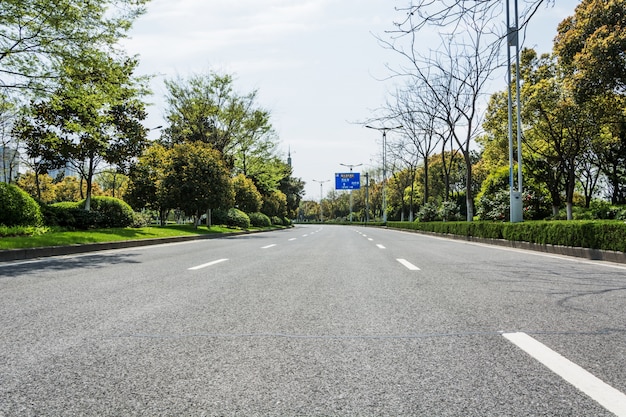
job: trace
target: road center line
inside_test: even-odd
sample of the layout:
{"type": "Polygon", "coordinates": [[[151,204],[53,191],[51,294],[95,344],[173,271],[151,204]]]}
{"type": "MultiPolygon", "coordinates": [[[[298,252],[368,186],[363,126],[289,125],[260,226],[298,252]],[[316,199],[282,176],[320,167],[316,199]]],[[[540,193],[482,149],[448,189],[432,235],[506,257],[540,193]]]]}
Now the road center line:
{"type": "Polygon", "coordinates": [[[265,246],[260,249],[266,249],[276,246],[276,244],[271,244],[266,246],[265,246]]]}
{"type": "Polygon", "coordinates": [[[597,402],[609,411],[620,417],[626,417],[626,395],[607,384],[584,369],[541,343],[527,334],[520,332],[515,333],[504,333],[503,336],[514,344],[537,360],[552,371],[597,402]]]}
{"type": "Polygon", "coordinates": [[[404,259],[396,259],[397,261],[408,269],[410,270],[417,271],[421,269],[404,259]]]}
{"type": "Polygon", "coordinates": [[[188,270],[197,270],[210,266],[223,262],[229,260],[227,259],[220,259],[218,260],[217,260],[207,263],[193,267],[188,268],[188,270]]]}
{"type": "Polygon", "coordinates": [[[298,238],[292,238],[287,241],[294,241],[298,238]]]}
{"type": "Polygon", "coordinates": [[[377,244],[376,246],[381,249],[386,249],[384,248],[386,247],[381,244],[377,244]]]}

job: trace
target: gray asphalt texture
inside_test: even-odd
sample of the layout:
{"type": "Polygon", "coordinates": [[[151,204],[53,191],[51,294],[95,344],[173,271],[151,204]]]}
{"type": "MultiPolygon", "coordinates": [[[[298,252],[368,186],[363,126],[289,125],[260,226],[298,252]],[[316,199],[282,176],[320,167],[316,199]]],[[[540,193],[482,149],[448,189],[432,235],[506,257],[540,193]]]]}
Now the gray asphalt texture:
{"type": "Polygon", "coordinates": [[[559,258],[387,230],[352,227],[302,226],[286,231],[0,264],[0,415],[13,416],[497,416],[611,416],[609,412],[502,337],[502,332],[524,331],[622,392],[626,392],[626,269],[622,266],[559,258]],[[411,272],[396,261],[400,257],[421,268],[411,272]],[[189,268],[222,259],[228,260],[193,271],[189,268]]]}

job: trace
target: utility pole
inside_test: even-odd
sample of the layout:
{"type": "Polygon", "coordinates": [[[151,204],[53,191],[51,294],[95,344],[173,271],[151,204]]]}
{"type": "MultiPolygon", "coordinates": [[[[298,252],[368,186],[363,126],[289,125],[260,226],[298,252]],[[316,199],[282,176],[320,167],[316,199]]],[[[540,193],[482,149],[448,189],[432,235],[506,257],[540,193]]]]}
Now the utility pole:
{"type": "Polygon", "coordinates": [[[323,210],[322,206],[323,190],[323,183],[331,181],[329,180],[317,180],[313,179],[312,181],[316,182],[320,184],[320,222],[324,223],[323,222],[323,210]]]}
{"type": "Polygon", "coordinates": [[[382,131],[382,140],[383,156],[382,154],[383,161],[383,165],[382,194],[382,218],[384,224],[387,220],[386,205],[386,132],[392,130],[400,129],[404,126],[401,125],[393,127],[375,127],[368,125],[364,127],[376,130],[382,131]]]}

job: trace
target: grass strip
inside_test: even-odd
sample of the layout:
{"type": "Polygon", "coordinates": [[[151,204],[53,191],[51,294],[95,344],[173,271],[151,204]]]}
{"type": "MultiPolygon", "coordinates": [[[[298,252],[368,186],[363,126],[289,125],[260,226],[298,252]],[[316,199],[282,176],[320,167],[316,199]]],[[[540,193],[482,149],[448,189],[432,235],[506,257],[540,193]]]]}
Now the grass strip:
{"type": "Polygon", "coordinates": [[[231,233],[243,230],[229,228],[221,226],[213,226],[209,228],[201,226],[196,229],[190,225],[168,225],[137,228],[124,228],[98,229],[86,231],[67,231],[53,230],[42,234],[29,236],[13,236],[0,238],[0,250],[72,245],[77,244],[100,243],[117,241],[172,237],[221,233],[231,233]]]}

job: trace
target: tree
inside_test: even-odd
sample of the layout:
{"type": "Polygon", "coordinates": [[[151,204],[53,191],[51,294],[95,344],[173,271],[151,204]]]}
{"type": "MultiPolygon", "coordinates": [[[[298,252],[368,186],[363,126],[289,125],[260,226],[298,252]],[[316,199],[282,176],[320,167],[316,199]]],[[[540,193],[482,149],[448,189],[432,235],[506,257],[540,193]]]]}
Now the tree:
{"type": "Polygon", "coordinates": [[[259,211],[262,205],[263,201],[261,194],[258,191],[253,181],[242,174],[238,174],[233,180],[233,184],[235,196],[235,206],[246,213],[254,213],[259,211]]]}
{"type": "Polygon", "coordinates": [[[486,14],[478,5],[490,7],[487,2],[475,2],[477,7],[466,8],[465,2],[460,1],[449,7],[445,2],[422,1],[416,6],[412,8],[409,16],[405,21],[398,24],[395,33],[399,36],[389,41],[380,40],[385,46],[397,52],[409,62],[408,66],[392,70],[394,75],[412,78],[434,98],[436,120],[446,126],[446,130],[462,154],[465,163],[466,177],[466,204],[468,221],[473,220],[473,211],[472,144],[481,133],[482,107],[481,98],[488,83],[494,72],[500,65],[500,43],[501,37],[493,32],[490,14],[486,14]],[[430,51],[428,55],[419,54],[415,47],[419,40],[418,30],[432,23],[440,25],[449,23],[448,17],[439,21],[442,12],[446,16],[454,13],[459,19],[452,24],[451,33],[442,35],[442,42],[439,49],[430,51]],[[408,48],[400,45],[398,39],[408,36],[408,48]],[[443,9],[432,9],[434,3],[443,9]]]}
{"type": "Polygon", "coordinates": [[[21,129],[25,141],[34,148],[32,154],[44,154],[43,161],[49,161],[48,155],[55,155],[56,160],[70,163],[87,183],[85,209],[89,211],[93,179],[98,165],[102,162],[123,167],[127,166],[131,159],[139,155],[147,142],[147,133],[141,122],[146,116],[145,105],[139,98],[145,91],[141,81],[134,78],[133,74],[138,62],[133,59],[125,59],[121,61],[94,50],[83,52],[80,65],[68,67],[59,89],[48,99],[31,104],[30,117],[25,119],[21,129]]]}
{"type": "Polygon", "coordinates": [[[601,95],[607,92],[622,94],[626,93],[626,29],[626,3],[622,0],[582,0],[580,4],[576,7],[574,15],[567,18],[560,23],[554,45],[554,52],[558,56],[560,65],[564,68],[578,100],[592,96],[601,95]]]}
{"type": "Polygon", "coordinates": [[[45,203],[52,203],[56,202],[56,187],[51,177],[46,174],[37,176],[34,172],[30,171],[19,176],[17,184],[20,188],[39,201],[45,203]]]}
{"type": "Polygon", "coordinates": [[[280,182],[279,189],[286,197],[286,204],[287,214],[292,220],[298,217],[298,210],[305,191],[304,190],[305,184],[302,179],[293,177],[289,175],[284,177],[280,182]]]}
{"type": "Polygon", "coordinates": [[[166,173],[166,169],[169,162],[169,152],[165,147],[158,143],[154,143],[146,148],[143,153],[134,164],[130,167],[129,178],[129,184],[126,199],[133,208],[137,210],[145,208],[159,212],[160,224],[164,226],[167,212],[171,208],[168,204],[168,192],[163,183],[166,173]]]}
{"type": "Polygon", "coordinates": [[[269,122],[270,113],[257,105],[257,90],[243,96],[234,90],[234,81],[231,75],[211,72],[207,74],[196,74],[186,79],[166,80],[165,84],[167,89],[166,102],[166,117],[171,125],[163,131],[162,140],[170,146],[176,143],[191,142],[200,142],[208,144],[222,153],[231,168],[235,168],[246,176],[250,176],[250,157],[265,158],[275,150],[275,135],[269,122]]]}
{"type": "Polygon", "coordinates": [[[0,90],[38,90],[51,83],[55,83],[62,77],[66,64],[80,62],[82,51],[96,47],[111,52],[119,39],[125,36],[135,18],[145,12],[144,5],[150,0],[57,0],[53,2],[40,0],[1,0],[0,5],[0,90]]]}
{"type": "Polygon", "coordinates": [[[104,194],[111,197],[123,199],[128,187],[128,177],[120,172],[116,169],[106,169],[99,172],[96,176],[96,183],[99,184],[102,189],[104,194]]]}
{"type": "Polygon", "coordinates": [[[0,91],[0,182],[11,183],[17,176],[19,169],[19,141],[16,140],[11,133],[14,122],[17,117],[14,104],[0,91]]]}
{"type": "Polygon", "coordinates": [[[162,185],[167,195],[168,207],[177,208],[194,217],[196,228],[201,215],[211,209],[231,207],[234,201],[234,192],[232,182],[227,168],[220,153],[205,143],[196,142],[194,143],[176,144],[168,153],[162,185]]]}
{"type": "Polygon", "coordinates": [[[523,50],[524,68],[522,72],[527,81],[522,85],[522,94],[525,98],[522,117],[529,126],[524,132],[525,138],[524,144],[530,149],[534,161],[539,161],[546,175],[550,169],[558,176],[553,188],[548,182],[552,197],[556,198],[557,191],[554,187],[562,183],[562,187],[558,191],[565,191],[567,212],[567,218],[571,220],[573,216],[572,210],[577,179],[577,173],[581,167],[583,157],[590,147],[592,140],[599,132],[597,124],[593,119],[593,112],[583,104],[577,103],[571,91],[567,88],[554,56],[545,54],[538,58],[533,50],[523,50]]]}

